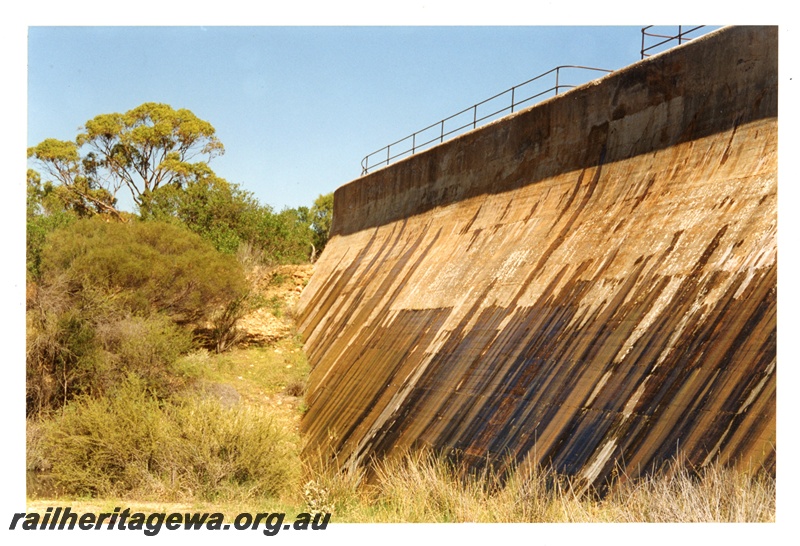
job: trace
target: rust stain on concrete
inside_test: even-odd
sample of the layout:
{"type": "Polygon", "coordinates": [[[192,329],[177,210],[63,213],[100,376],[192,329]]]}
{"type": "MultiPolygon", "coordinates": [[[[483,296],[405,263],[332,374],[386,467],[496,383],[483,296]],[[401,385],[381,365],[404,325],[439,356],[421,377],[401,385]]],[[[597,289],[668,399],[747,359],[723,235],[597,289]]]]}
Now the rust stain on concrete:
{"type": "Polygon", "coordinates": [[[458,455],[471,465],[529,460],[602,484],[617,463],[632,476],[681,452],[696,466],[718,459],[741,467],[774,469],[776,448],[777,164],[777,28],[731,26],[610,75],[347,184],[336,191],[333,235],[300,302],[300,325],[312,367],[303,427],[310,450],[331,449],[349,465],[424,445],[458,455]]]}

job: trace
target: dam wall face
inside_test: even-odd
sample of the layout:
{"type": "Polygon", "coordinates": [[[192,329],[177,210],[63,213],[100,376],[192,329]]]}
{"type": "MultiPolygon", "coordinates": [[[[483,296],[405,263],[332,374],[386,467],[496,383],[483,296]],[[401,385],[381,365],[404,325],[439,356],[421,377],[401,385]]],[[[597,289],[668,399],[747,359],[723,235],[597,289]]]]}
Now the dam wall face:
{"type": "Polygon", "coordinates": [[[349,183],[335,191],[332,236],[299,303],[299,323],[312,369],[302,424],[308,451],[331,450],[347,466],[425,446],[452,454],[471,465],[530,461],[601,484],[617,465],[633,476],[679,454],[698,467],[717,460],[745,468],[776,467],[777,173],[777,27],[728,27],[587,84],[349,183]]]}

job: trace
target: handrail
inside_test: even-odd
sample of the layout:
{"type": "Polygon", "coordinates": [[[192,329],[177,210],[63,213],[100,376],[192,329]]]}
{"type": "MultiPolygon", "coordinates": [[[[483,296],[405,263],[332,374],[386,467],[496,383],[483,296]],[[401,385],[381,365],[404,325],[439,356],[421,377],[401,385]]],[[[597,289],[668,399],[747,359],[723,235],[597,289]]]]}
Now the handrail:
{"type": "Polygon", "coordinates": [[[515,107],[554,91],[557,96],[560,89],[570,89],[576,85],[560,83],[560,72],[564,69],[577,69],[597,71],[607,73],[613,72],[606,69],[575,65],[561,65],[510,88],[413,133],[371,153],[361,160],[362,176],[375,167],[390,164],[392,160],[408,155],[412,155],[423,148],[437,142],[441,143],[447,137],[470,127],[476,128],[479,123],[509,111],[513,113],[515,107]],[[518,101],[517,90],[522,87],[555,72],[555,86],[518,101]],[[511,94],[510,106],[506,106],[487,114],[482,114],[478,118],[478,107],[486,104],[507,94],[511,94]],[[472,111],[471,121],[457,127],[445,129],[446,122],[453,120],[472,111]],[[370,165],[370,158],[379,154],[386,157],[370,165]],[[393,152],[392,148],[410,140],[402,150],[393,152]],[[418,142],[418,136],[422,137],[423,142],[418,142]],[[422,136],[426,132],[430,133],[422,136]]]}
{"type": "Polygon", "coordinates": [[[704,27],[706,25],[699,25],[684,31],[682,25],[678,25],[678,35],[667,35],[645,32],[649,29],[653,28],[654,24],[641,28],[642,37],[641,60],[652,55],[646,52],[677,39],[679,46],[684,42],[690,41],[694,38],[688,38],[687,35],[704,27]],[[646,37],[665,38],[665,40],[652,45],[646,48],[645,43],[646,37]]]}

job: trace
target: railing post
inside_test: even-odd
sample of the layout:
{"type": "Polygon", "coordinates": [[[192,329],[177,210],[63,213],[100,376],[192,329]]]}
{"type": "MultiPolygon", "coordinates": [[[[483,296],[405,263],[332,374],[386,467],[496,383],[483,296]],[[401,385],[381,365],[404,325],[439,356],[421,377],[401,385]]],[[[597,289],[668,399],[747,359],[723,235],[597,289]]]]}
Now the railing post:
{"type": "Polygon", "coordinates": [[[556,80],[555,91],[555,95],[558,95],[559,89],[559,79],[560,67],[557,67],[556,70],[556,80]]]}
{"type": "Polygon", "coordinates": [[[444,142],[443,141],[444,131],[444,120],[442,120],[441,123],[441,128],[440,143],[444,142]]]}
{"type": "Polygon", "coordinates": [[[640,50],[641,55],[641,59],[644,59],[645,55],[644,51],[645,43],[645,30],[646,26],[641,29],[642,36],[642,40],[641,51],[640,50]]]}
{"type": "Polygon", "coordinates": [[[477,128],[476,127],[477,121],[477,103],[473,108],[473,129],[477,128]]]}
{"type": "Polygon", "coordinates": [[[388,166],[390,162],[390,149],[391,145],[387,146],[387,156],[386,165],[388,166]]]}
{"type": "Polygon", "coordinates": [[[415,152],[415,139],[416,133],[413,133],[412,136],[412,156],[415,152]]]}
{"type": "Polygon", "coordinates": [[[515,112],[514,111],[515,101],[515,87],[512,87],[511,90],[512,94],[511,95],[511,113],[515,112]]]}
{"type": "Polygon", "coordinates": [[[682,26],[680,25],[678,25],[679,30],[678,35],[678,42],[680,46],[682,43],[682,26]]]}

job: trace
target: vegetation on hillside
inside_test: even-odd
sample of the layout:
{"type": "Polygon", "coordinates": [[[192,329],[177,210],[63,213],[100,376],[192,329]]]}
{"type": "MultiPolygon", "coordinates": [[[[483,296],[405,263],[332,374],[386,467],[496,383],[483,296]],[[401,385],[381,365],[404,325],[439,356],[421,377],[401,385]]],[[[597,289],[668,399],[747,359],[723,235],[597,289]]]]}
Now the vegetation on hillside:
{"type": "Polygon", "coordinates": [[[38,276],[39,255],[46,233],[75,220],[95,216],[121,222],[158,221],[180,225],[208,240],[222,253],[241,254],[252,263],[269,264],[304,263],[317,257],[327,242],[333,207],[333,194],[320,195],[312,205],[275,211],[271,206],[259,203],[252,193],[216,175],[210,166],[211,160],[225,152],[213,126],[184,108],[176,110],[166,104],[145,103],[125,113],[102,114],[86,122],[74,141],[48,139],[28,149],[27,154],[34,168],[28,171],[28,274],[38,276]],[[118,209],[119,192],[127,192],[135,205],[134,212],[118,209]]]}
{"type": "Polygon", "coordinates": [[[166,396],[180,381],[172,371],[177,358],[191,349],[208,323],[213,334],[212,344],[230,333],[219,326],[224,311],[243,299],[247,292],[244,272],[234,257],[218,253],[211,244],[182,227],[158,222],[111,223],[92,218],[79,220],[49,234],[41,251],[38,282],[29,291],[27,319],[27,398],[29,415],[59,408],[80,394],[102,396],[129,374],[135,374],[143,379],[154,393],[166,396]]]}
{"type": "MultiPolygon", "coordinates": [[[[257,201],[251,193],[217,176],[208,164],[225,150],[212,125],[187,110],[147,102],[127,112],[99,115],[86,122],[73,142],[47,139],[27,151],[31,166],[27,175],[27,301],[26,400],[28,420],[29,469],[36,491],[45,490],[73,496],[137,495],[164,498],[270,498],[298,472],[298,437],[255,404],[229,404],[240,392],[218,368],[225,359],[197,356],[231,351],[242,338],[238,325],[243,316],[265,305],[249,280],[254,270],[314,260],[328,240],[333,195],[320,196],[312,206],[278,211],[257,201]],[[136,210],[121,210],[116,197],[127,191],[136,210]]],[[[302,364],[295,364],[294,392],[302,394],[302,364]]]]}
{"type": "Polygon", "coordinates": [[[171,372],[176,358],[201,345],[222,351],[236,343],[236,323],[253,304],[245,278],[245,268],[307,262],[315,258],[327,242],[332,211],[332,194],[319,197],[312,206],[278,211],[259,203],[252,194],[214,174],[208,162],[225,151],[212,125],[187,110],[147,102],[127,112],[98,115],[87,122],[73,142],[47,139],[28,150],[28,157],[44,174],[29,168],[27,176],[28,414],[59,409],[78,395],[101,396],[130,373],[138,375],[158,397],[176,390],[183,382],[171,372]],[[117,209],[117,193],[128,191],[137,209],[133,212],[117,209]]]}

